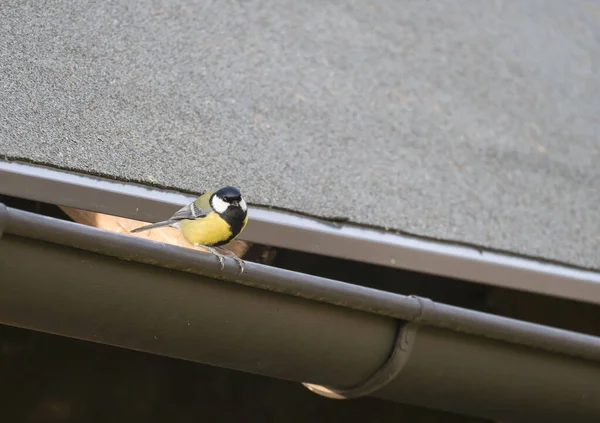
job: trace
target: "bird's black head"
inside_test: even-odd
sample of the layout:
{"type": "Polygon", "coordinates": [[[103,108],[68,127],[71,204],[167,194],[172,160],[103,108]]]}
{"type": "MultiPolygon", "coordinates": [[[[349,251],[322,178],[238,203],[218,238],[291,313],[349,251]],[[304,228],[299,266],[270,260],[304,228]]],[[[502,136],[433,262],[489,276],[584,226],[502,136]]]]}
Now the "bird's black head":
{"type": "Polygon", "coordinates": [[[211,198],[211,205],[216,212],[221,214],[230,211],[233,209],[240,209],[245,213],[247,209],[246,203],[241,194],[240,189],[230,186],[226,186],[216,191],[211,198]]]}
{"type": "Polygon", "coordinates": [[[242,197],[239,189],[235,187],[230,186],[226,186],[216,191],[215,194],[217,196],[225,201],[229,202],[236,201],[240,201],[242,197]]]}

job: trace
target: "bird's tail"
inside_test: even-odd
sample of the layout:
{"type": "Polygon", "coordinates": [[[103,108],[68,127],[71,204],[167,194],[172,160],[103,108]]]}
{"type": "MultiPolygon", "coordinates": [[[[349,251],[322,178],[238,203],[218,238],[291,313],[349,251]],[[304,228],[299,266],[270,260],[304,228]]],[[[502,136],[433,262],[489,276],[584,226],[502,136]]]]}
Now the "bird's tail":
{"type": "Polygon", "coordinates": [[[172,220],[170,220],[159,222],[152,224],[136,228],[130,231],[131,233],[135,233],[144,231],[156,228],[169,226],[173,224],[174,223],[172,220]]]}

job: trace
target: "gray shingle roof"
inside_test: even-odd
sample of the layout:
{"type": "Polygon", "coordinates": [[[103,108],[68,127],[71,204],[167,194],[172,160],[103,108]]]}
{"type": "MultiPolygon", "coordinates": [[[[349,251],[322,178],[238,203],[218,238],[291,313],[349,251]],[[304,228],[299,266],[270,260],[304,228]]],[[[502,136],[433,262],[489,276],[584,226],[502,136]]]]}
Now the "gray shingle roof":
{"type": "Polygon", "coordinates": [[[600,8],[584,1],[473,2],[465,0],[423,4],[417,1],[349,2],[273,0],[227,1],[167,1],[156,7],[153,2],[73,2],[37,2],[0,8],[0,156],[25,159],[56,166],[198,192],[224,184],[240,185],[251,203],[271,205],[319,216],[346,216],[354,222],[396,229],[419,235],[463,242],[600,269],[600,8]]]}

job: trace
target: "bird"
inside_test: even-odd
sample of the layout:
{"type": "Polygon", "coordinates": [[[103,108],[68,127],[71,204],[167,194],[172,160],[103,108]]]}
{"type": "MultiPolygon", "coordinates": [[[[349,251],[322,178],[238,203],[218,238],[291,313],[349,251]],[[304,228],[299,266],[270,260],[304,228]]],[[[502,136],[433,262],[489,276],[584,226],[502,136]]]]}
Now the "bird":
{"type": "Polygon", "coordinates": [[[234,253],[222,247],[237,237],[244,229],[248,221],[247,204],[238,187],[226,186],[219,189],[202,194],[194,201],[178,210],[167,220],[136,228],[129,232],[134,233],[162,227],[173,227],[179,229],[185,240],[194,246],[204,248],[217,257],[222,271],[224,267],[224,257],[228,256],[235,260],[240,268],[240,274],[244,272],[244,261],[234,253]]]}

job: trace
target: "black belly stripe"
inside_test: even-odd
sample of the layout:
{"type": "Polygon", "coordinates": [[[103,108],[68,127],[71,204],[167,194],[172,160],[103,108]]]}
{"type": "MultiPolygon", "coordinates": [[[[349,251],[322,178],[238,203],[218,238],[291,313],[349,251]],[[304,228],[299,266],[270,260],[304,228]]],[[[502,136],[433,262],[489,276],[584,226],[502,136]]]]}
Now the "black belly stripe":
{"type": "Polygon", "coordinates": [[[245,212],[239,208],[233,208],[229,207],[226,212],[220,215],[230,226],[232,234],[229,238],[225,240],[218,243],[214,244],[214,246],[220,246],[228,243],[240,233],[242,229],[244,220],[247,216],[247,212],[245,212]]]}

